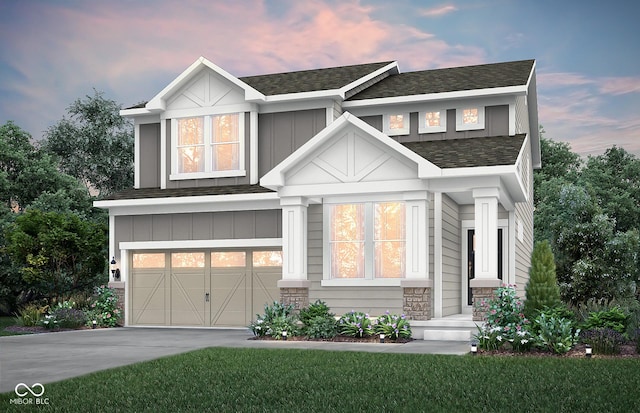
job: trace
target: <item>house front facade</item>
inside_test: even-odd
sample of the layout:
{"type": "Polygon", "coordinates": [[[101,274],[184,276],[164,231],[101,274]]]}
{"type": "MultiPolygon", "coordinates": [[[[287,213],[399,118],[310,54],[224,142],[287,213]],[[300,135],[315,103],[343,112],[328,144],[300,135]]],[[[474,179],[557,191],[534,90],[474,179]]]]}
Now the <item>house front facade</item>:
{"type": "Polygon", "coordinates": [[[482,314],[473,314],[473,301],[487,296],[502,283],[516,284],[521,294],[527,281],[533,241],[533,168],[540,166],[535,63],[530,60],[402,73],[395,61],[237,78],[202,56],[147,103],[120,111],[135,124],[135,187],[94,203],[110,212],[110,256],[115,259],[120,275],[109,284],[119,289],[124,302],[124,324],[130,326],[244,327],[274,299],[301,308],[320,298],[338,315],[353,310],[374,314],[405,313],[414,323],[460,315],[480,319],[482,314]]]}

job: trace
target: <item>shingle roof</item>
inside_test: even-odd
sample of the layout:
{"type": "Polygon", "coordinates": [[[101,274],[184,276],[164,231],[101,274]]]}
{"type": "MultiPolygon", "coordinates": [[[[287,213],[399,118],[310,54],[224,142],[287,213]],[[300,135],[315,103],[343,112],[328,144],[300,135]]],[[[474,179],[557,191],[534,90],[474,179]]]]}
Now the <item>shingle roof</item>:
{"type": "Polygon", "coordinates": [[[351,97],[347,100],[358,100],[426,94],[513,86],[526,85],[534,64],[534,60],[517,61],[470,66],[438,69],[403,73],[392,75],[351,97]]]}
{"type": "Polygon", "coordinates": [[[489,166],[508,165],[513,165],[516,161],[525,138],[524,133],[513,136],[504,136],[469,138],[448,140],[413,142],[403,143],[404,146],[441,168],[455,168],[489,166]]]}
{"type": "Polygon", "coordinates": [[[238,78],[265,95],[273,95],[338,89],[371,73],[393,62],[392,61],[328,68],[281,73],[254,76],[242,77],[238,78]]]}
{"type": "Polygon", "coordinates": [[[129,189],[113,194],[102,200],[126,200],[152,198],[167,198],[196,196],[241,194],[268,193],[274,191],[257,185],[228,185],[226,186],[198,187],[190,188],[163,189],[155,188],[129,189]]]}

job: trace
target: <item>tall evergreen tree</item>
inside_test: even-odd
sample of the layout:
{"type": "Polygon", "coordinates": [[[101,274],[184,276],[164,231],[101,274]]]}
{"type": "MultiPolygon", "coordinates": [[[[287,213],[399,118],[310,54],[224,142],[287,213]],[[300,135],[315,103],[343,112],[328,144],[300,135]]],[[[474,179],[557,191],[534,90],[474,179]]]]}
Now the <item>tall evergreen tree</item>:
{"type": "Polygon", "coordinates": [[[553,307],[560,304],[560,293],[556,276],[556,267],[553,254],[549,243],[545,240],[535,244],[532,254],[531,265],[529,273],[529,280],[525,288],[526,296],[524,311],[526,317],[530,319],[534,318],[537,311],[544,309],[544,307],[553,307]]]}

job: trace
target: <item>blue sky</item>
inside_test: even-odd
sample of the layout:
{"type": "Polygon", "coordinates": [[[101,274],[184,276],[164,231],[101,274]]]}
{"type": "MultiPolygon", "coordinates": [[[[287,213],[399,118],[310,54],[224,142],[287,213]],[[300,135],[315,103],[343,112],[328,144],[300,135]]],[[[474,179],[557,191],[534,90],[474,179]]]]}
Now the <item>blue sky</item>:
{"type": "Polygon", "coordinates": [[[402,71],[535,58],[537,65],[540,121],[550,138],[570,143],[574,151],[583,155],[599,154],[614,144],[640,156],[640,30],[637,25],[640,3],[628,1],[540,1],[490,0],[481,1],[333,0],[162,1],[122,0],[98,1],[54,1],[23,0],[0,2],[0,124],[11,119],[37,139],[64,115],[66,107],[76,99],[98,90],[126,107],[151,98],[201,55],[237,76],[390,60],[397,60],[402,71]]]}

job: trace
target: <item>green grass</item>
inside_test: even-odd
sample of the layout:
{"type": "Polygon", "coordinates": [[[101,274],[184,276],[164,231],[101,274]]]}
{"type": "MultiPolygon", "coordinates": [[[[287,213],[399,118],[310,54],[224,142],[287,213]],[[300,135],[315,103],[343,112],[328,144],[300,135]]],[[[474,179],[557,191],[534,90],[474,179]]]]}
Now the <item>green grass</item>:
{"type": "MultiPolygon", "coordinates": [[[[352,411],[463,412],[501,411],[508,412],[621,412],[636,408],[640,381],[640,361],[636,359],[576,359],[562,358],[453,356],[289,350],[211,348],[101,372],[44,386],[53,411],[97,411],[104,412],[153,411],[163,412],[198,411],[233,412],[237,411],[320,412],[352,411]]],[[[8,400],[16,396],[12,393],[0,394],[0,410],[23,412],[26,406],[10,405],[8,400]]]]}

